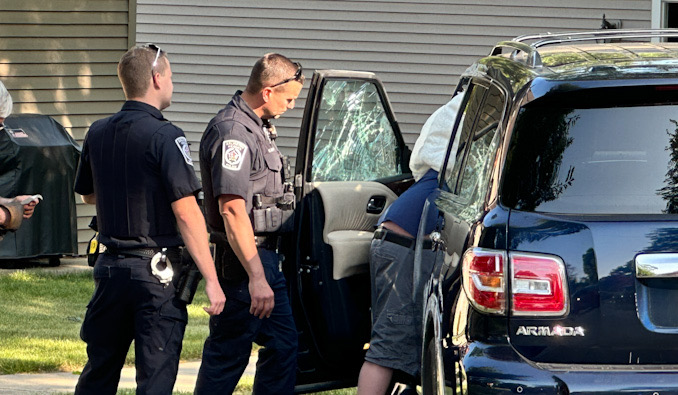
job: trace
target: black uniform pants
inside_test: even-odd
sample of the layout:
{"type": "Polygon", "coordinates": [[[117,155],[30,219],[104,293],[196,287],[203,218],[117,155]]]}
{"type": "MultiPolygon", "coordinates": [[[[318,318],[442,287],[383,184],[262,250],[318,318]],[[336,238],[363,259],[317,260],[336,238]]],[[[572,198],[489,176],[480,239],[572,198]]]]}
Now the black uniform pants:
{"type": "Polygon", "coordinates": [[[81,330],[81,339],[87,343],[88,361],[80,377],[75,390],[75,394],[115,394],[126,355],[133,339],[135,343],[137,394],[171,394],[176,378],[185,327],[187,323],[187,313],[185,304],[175,298],[175,290],[171,282],[166,288],[151,274],[149,258],[125,257],[103,254],[98,259],[93,272],[96,287],[88,308],[81,330]]]}
{"type": "MultiPolygon", "coordinates": [[[[195,394],[232,394],[248,363],[253,341],[263,347],[259,351],[253,394],[267,395],[272,394],[280,395],[293,393],[296,377],[296,368],[298,336],[288,296],[283,273],[278,270],[278,255],[275,251],[259,248],[258,249],[267,280],[274,293],[275,306],[269,318],[260,319],[250,314],[250,298],[248,288],[248,280],[232,283],[221,281],[227,298],[225,308],[221,314],[210,318],[210,334],[204,345],[202,362],[198,376],[195,390],[195,394]]],[[[217,257],[221,256],[217,248],[217,257]]]]}

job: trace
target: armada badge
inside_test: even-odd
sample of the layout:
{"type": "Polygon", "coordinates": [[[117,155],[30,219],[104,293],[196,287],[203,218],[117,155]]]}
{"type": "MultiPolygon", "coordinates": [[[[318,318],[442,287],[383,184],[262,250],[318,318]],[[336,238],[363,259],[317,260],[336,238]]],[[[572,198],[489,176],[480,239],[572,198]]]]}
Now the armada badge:
{"type": "Polygon", "coordinates": [[[531,336],[547,336],[551,337],[556,336],[560,336],[562,337],[567,336],[571,337],[578,336],[585,336],[584,330],[581,326],[575,327],[570,327],[556,326],[552,327],[546,326],[519,326],[516,332],[516,335],[531,336]]]}

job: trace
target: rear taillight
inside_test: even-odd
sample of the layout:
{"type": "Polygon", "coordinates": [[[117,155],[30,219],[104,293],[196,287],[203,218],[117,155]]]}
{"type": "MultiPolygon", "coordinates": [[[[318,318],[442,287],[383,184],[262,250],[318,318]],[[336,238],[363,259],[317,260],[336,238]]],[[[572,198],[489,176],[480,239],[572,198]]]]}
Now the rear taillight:
{"type": "Polygon", "coordinates": [[[512,315],[549,316],[560,316],[567,313],[568,299],[564,264],[560,258],[554,256],[537,254],[511,253],[510,256],[512,272],[511,286],[512,290],[512,315]]]}
{"type": "Polygon", "coordinates": [[[507,265],[507,255],[504,251],[476,248],[466,250],[463,258],[462,267],[463,284],[467,296],[475,308],[483,312],[498,314],[505,314],[507,309],[506,305],[507,281],[511,286],[510,298],[512,314],[524,316],[561,316],[567,312],[568,299],[564,263],[557,257],[548,255],[524,253],[508,253],[511,277],[506,279],[507,265]]]}
{"type": "Polygon", "coordinates": [[[505,293],[505,269],[506,255],[501,251],[474,248],[466,251],[464,255],[462,264],[463,274],[463,283],[465,291],[470,301],[478,310],[489,313],[502,314],[506,312],[505,293]]]}

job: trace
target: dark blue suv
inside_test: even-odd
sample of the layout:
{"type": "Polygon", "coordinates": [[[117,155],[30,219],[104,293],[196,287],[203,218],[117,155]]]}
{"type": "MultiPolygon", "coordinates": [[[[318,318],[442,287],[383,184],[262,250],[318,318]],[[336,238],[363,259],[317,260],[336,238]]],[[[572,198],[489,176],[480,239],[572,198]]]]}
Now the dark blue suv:
{"type": "Polygon", "coordinates": [[[656,31],[614,31],[526,36],[498,44],[489,56],[477,61],[463,76],[458,89],[464,96],[437,193],[429,199],[427,209],[439,212],[436,229],[431,235],[436,253],[431,261],[420,247],[417,264],[425,297],[422,387],[425,394],[539,393],[546,394],[617,393],[652,394],[678,393],[678,43],[663,41],[678,36],[677,30],[656,31]]]}

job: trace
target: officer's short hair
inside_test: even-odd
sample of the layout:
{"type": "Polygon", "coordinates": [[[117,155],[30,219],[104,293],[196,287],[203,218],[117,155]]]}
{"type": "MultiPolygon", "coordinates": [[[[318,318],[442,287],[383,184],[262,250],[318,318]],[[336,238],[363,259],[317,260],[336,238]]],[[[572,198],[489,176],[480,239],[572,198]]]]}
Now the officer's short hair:
{"type": "Polygon", "coordinates": [[[164,75],[168,65],[165,51],[160,49],[154,45],[145,45],[132,47],[122,56],[118,64],[117,70],[126,98],[137,98],[143,96],[146,92],[149,86],[149,80],[152,76],[154,71],[164,75]],[[153,63],[159,50],[160,54],[154,68],[153,63]]]}
{"type": "MultiPolygon", "coordinates": [[[[246,89],[247,93],[255,94],[261,91],[263,88],[273,86],[294,76],[297,71],[299,66],[283,55],[275,53],[268,53],[258,60],[253,67],[246,89]]],[[[302,74],[297,81],[303,83],[304,79],[302,74]]]]}

